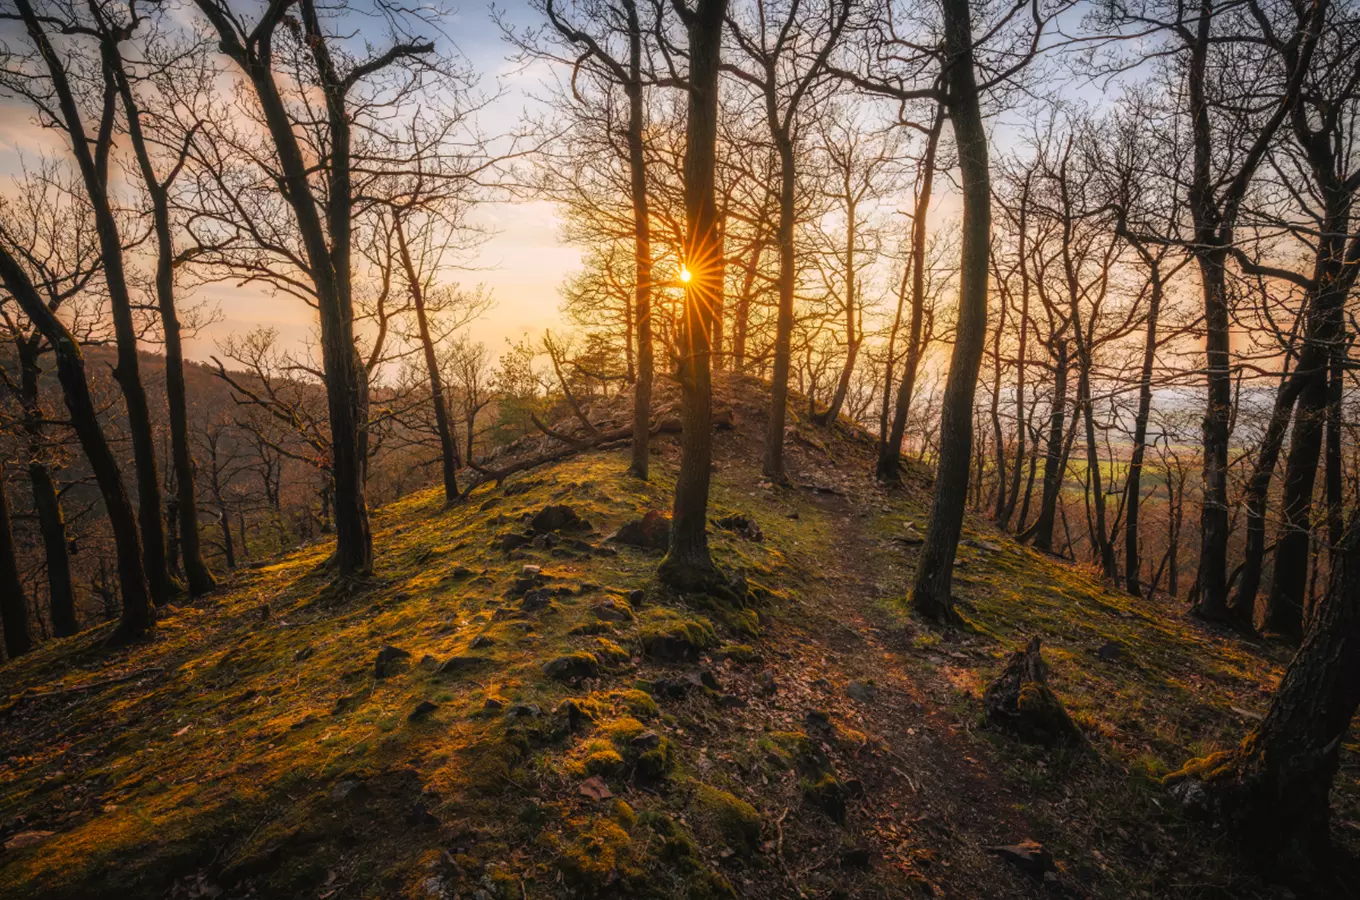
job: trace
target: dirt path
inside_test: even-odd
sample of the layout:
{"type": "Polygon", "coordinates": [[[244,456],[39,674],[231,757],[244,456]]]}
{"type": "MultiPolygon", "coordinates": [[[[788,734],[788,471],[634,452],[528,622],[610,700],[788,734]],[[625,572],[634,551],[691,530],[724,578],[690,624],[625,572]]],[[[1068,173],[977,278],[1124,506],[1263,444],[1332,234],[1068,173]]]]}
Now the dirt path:
{"type": "Polygon", "coordinates": [[[883,740],[883,750],[857,759],[856,773],[866,788],[860,817],[866,837],[877,844],[886,862],[927,883],[943,896],[990,897],[1081,896],[1068,885],[1033,880],[986,849],[1039,836],[1018,808],[1024,800],[990,770],[978,740],[970,734],[971,723],[957,719],[958,691],[949,679],[963,675],[976,659],[968,637],[955,638],[923,652],[916,645],[917,629],[890,612],[873,577],[874,538],[866,534],[858,501],[843,494],[812,492],[813,503],[837,525],[838,553],[823,562],[825,592],[773,629],[769,639],[792,654],[788,671],[802,672],[810,689],[851,726],[883,740]],[[928,658],[955,663],[930,666],[928,658]],[[854,698],[845,693],[854,684],[854,698]]]}

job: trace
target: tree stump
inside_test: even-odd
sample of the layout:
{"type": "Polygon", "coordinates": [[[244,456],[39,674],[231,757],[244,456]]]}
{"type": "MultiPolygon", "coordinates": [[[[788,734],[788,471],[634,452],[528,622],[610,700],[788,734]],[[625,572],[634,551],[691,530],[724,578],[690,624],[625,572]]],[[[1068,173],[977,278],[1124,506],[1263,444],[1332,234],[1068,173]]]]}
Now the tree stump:
{"type": "Polygon", "coordinates": [[[1001,674],[987,687],[983,698],[987,721],[1024,740],[1048,746],[1065,745],[1086,746],[1085,737],[1073,722],[1060,701],[1047,684],[1047,669],[1041,655],[1040,639],[1036,636],[1031,638],[1026,647],[1012,655],[1001,674]]]}

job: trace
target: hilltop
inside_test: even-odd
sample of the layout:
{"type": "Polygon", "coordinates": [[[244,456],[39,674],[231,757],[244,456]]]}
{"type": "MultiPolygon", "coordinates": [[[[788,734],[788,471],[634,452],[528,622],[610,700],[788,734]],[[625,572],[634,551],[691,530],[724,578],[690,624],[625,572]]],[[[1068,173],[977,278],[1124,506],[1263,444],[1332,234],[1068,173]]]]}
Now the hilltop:
{"type": "MultiPolygon", "coordinates": [[[[715,560],[748,588],[738,602],[666,592],[652,578],[659,554],[615,540],[620,527],[648,538],[651,511],[668,511],[677,455],[673,435],[659,434],[651,482],[626,477],[626,448],[589,452],[479,486],[464,504],[445,510],[438,489],[411,495],[375,513],[376,578],[335,587],[321,570],[329,545],[319,541],[241,572],[213,596],[169,610],[152,639],[124,650],[105,648],[102,628],[48,644],[0,672],[0,897],[459,897],[1285,897],[1183,814],[1156,780],[1192,756],[1237,743],[1268,704],[1288,651],[1203,629],[1163,602],[1135,599],[1106,588],[1088,571],[1019,546],[978,519],[969,521],[955,582],[970,630],[945,634],[912,621],[902,604],[929,498],[924,474],[911,472],[903,489],[883,490],[871,480],[873,439],[844,422],[827,431],[797,420],[788,442],[794,485],[780,488],[759,480],[764,386],[735,376],[719,384],[711,538],[715,560]],[[1041,749],[983,727],[981,692],[1030,635],[1041,637],[1053,685],[1091,749],[1041,749]]],[[[1338,784],[1334,831],[1352,860],[1360,850],[1360,763],[1348,746],[1338,784]]]]}

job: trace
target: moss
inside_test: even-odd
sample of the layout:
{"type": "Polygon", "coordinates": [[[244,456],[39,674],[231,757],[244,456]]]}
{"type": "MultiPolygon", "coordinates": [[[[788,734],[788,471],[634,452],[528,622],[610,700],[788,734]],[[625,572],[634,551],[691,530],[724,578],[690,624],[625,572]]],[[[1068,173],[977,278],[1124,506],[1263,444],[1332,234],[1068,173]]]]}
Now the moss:
{"type": "Polygon", "coordinates": [[[726,791],[696,781],[694,788],[693,803],[694,816],[700,828],[720,838],[735,850],[748,853],[753,852],[758,845],[761,831],[761,819],[755,808],[745,801],[726,791]]]}
{"type": "Polygon", "coordinates": [[[730,660],[735,663],[744,664],[757,663],[761,661],[761,656],[754,648],[747,644],[729,643],[721,646],[716,652],[717,657],[730,660]]]}
{"type": "Polygon", "coordinates": [[[634,688],[610,692],[606,696],[611,700],[617,701],[632,715],[641,719],[654,719],[660,715],[660,711],[654,699],[646,692],[634,688]]]}
{"type": "Polygon", "coordinates": [[[600,733],[604,735],[617,744],[625,745],[634,738],[641,734],[646,730],[644,725],[634,717],[624,716],[601,724],[599,728],[600,733]]]}
{"type": "Polygon", "coordinates": [[[640,878],[642,874],[635,864],[632,840],[626,831],[613,821],[601,819],[583,823],[580,831],[571,844],[564,848],[559,859],[559,866],[566,881],[573,886],[594,896],[621,881],[626,883],[640,878]]]}
{"type": "Polygon", "coordinates": [[[609,777],[619,774],[623,769],[625,764],[623,759],[618,752],[612,749],[607,749],[594,752],[587,756],[584,762],[584,769],[587,774],[609,777]]]}
{"type": "Polygon", "coordinates": [[[644,626],[639,633],[639,639],[646,657],[661,662],[695,662],[704,651],[718,644],[716,634],[711,623],[702,619],[676,619],[660,619],[644,626]]]}
{"type": "Polygon", "coordinates": [[[736,610],[725,613],[722,617],[723,624],[732,633],[743,638],[754,638],[759,637],[761,630],[759,617],[754,610],[736,610]]]}
{"type": "Polygon", "coordinates": [[[631,658],[631,654],[615,642],[606,638],[598,638],[594,645],[593,652],[594,657],[602,663],[608,665],[619,665],[628,662],[631,658]]]}
{"type": "Polygon", "coordinates": [[[810,804],[826,813],[834,822],[844,825],[846,816],[846,801],[844,789],[836,777],[830,772],[824,772],[820,776],[803,780],[801,784],[804,799],[810,804]]]}
{"type": "Polygon", "coordinates": [[[580,678],[595,677],[598,673],[598,663],[595,656],[583,651],[565,654],[550,661],[543,666],[543,674],[552,679],[562,681],[572,681],[580,678]]]}

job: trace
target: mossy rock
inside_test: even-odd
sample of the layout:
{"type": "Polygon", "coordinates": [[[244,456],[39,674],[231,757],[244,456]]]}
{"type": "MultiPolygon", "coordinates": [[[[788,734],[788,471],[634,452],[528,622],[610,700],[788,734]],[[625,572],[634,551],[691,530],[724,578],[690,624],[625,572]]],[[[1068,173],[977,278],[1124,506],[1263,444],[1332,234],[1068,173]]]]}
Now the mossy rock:
{"type": "Polygon", "coordinates": [[[820,776],[803,780],[802,785],[804,799],[810,804],[826,813],[831,819],[839,824],[844,825],[846,816],[846,792],[836,777],[831,772],[824,772],[820,776]]]}
{"type": "Polygon", "coordinates": [[[639,637],[645,655],[650,659],[661,662],[696,662],[702,653],[717,644],[716,634],[710,622],[700,619],[674,619],[648,625],[641,630],[639,637]]]}
{"type": "Polygon", "coordinates": [[[547,677],[560,681],[570,681],[582,678],[598,676],[598,662],[595,656],[584,652],[577,652],[564,655],[550,661],[543,666],[543,672],[547,677]]]}
{"type": "Polygon", "coordinates": [[[611,691],[603,695],[604,699],[609,702],[618,704],[631,715],[640,719],[653,719],[659,717],[660,710],[652,696],[642,690],[629,688],[620,690],[611,691]]]}
{"type": "Polygon", "coordinates": [[[620,665],[628,662],[631,658],[631,654],[618,644],[606,638],[598,638],[591,654],[601,663],[607,665],[620,665]]]}
{"type": "Polygon", "coordinates": [[[754,610],[734,610],[726,612],[722,615],[722,621],[726,628],[735,635],[744,638],[754,638],[759,637],[761,630],[759,615],[754,610]]]}
{"type": "Polygon", "coordinates": [[[761,819],[756,809],[750,804],[727,791],[695,781],[692,808],[693,816],[700,829],[723,841],[733,849],[744,854],[754,852],[758,846],[761,832],[761,819]]]}
{"type": "Polygon", "coordinates": [[[729,643],[721,646],[715,654],[718,658],[726,659],[739,664],[751,664],[760,662],[762,657],[754,648],[747,644],[729,643]]]}
{"type": "Polygon", "coordinates": [[[642,877],[642,872],[637,868],[632,839],[626,831],[612,820],[598,819],[585,824],[575,839],[562,852],[558,860],[558,865],[567,883],[589,896],[600,896],[610,889],[621,892],[627,883],[633,882],[642,877]]]}
{"type": "Polygon", "coordinates": [[[605,714],[604,705],[598,701],[591,698],[578,698],[565,698],[553,711],[553,716],[568,733],[577,731],[589,724],[599,721],[605,714]]]}
{"type": "Polygon", "coordinates": [[[1002,672],[985,690],[983,700],[987,721],[1023,740],[1048,746],[1061,745],[1086,746],[1085,738],[1047,683],[1047,668],[1042,658],[1040,641],[1037,636],[1031,639],[1025,648],[1012,655],[1002,672]]]}
{"type": "Polygon", "coordinates": [[[599,775],[605,777],[611,777],[620,774],[626,765],[622,756],[616,751],[612,749],[605,749],[596,751],[587,756],[583,764],[585,772],[590,775],[599,775]]]}
{"type": "Polygon", "coordinates": [[[806,772],[819,774],[825,770],[828,764],[824,752],[802,731],[793,732],[777,731],[765,734],[758,740],[758,747],[764,753],[766,761],[776,768],[788,770],[796,766],[806,772]]]}

